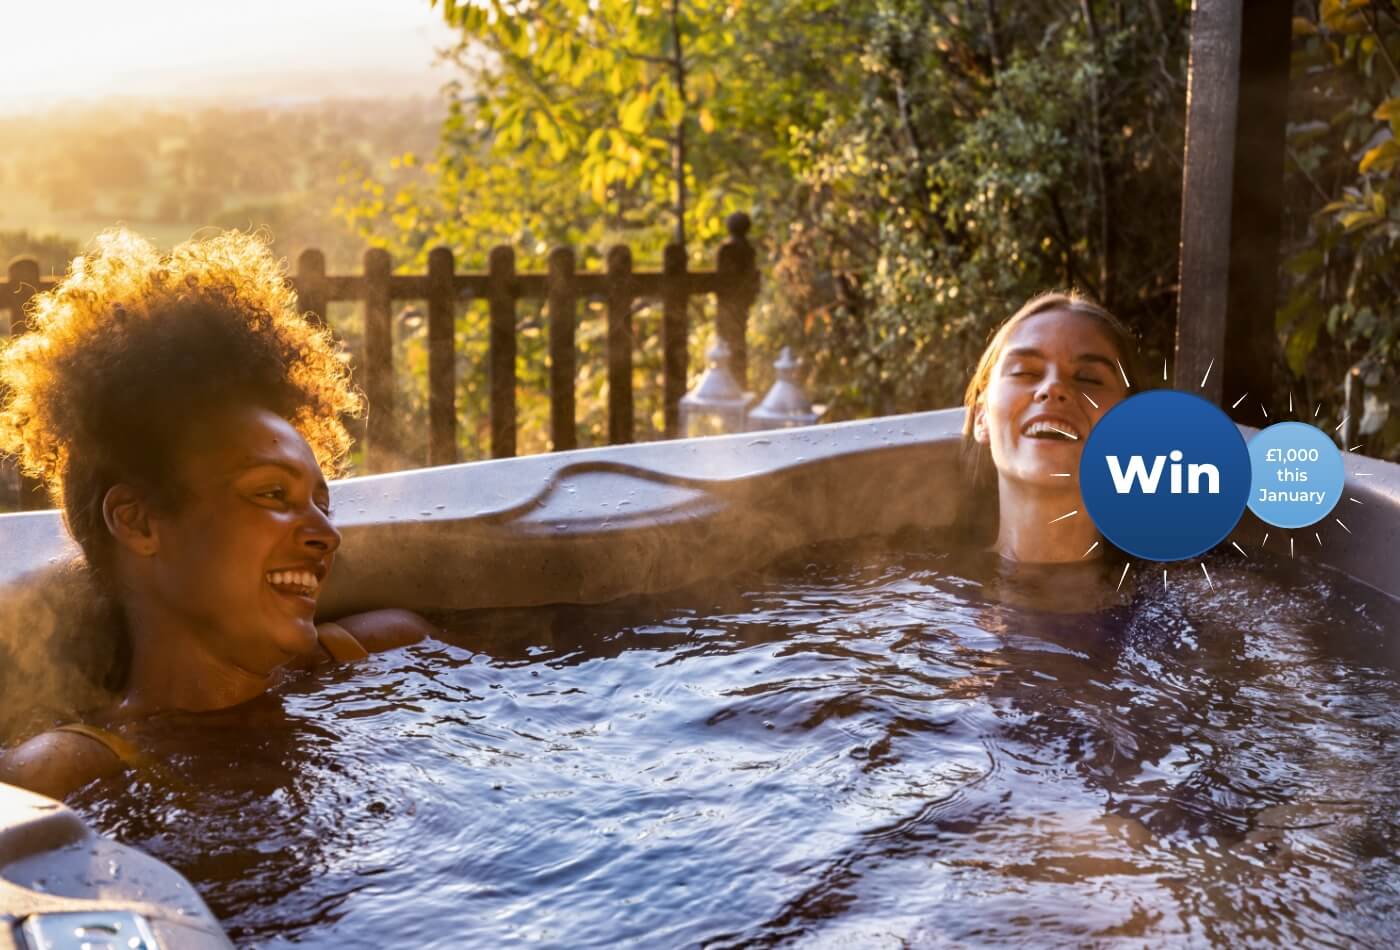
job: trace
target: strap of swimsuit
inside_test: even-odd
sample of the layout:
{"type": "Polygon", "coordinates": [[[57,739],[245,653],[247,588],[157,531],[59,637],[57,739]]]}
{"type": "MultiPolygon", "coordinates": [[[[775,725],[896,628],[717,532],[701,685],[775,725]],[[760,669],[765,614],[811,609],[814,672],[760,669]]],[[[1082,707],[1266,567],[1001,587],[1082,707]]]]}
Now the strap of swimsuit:
{"type": "Polygon", "coordinates": [[[126,766],[135,768],[147,765],[147,757],[134,745],[114,732],[85,724],[79,723],[67,723],[55,727],[53,731],[68,732],[86,737],[104,746],[126,766]]]}
{"type": "Polygon", "coordinates": [[[369,653],[361,643],[348,631],[340,625],[328,622],[316,626],[319,643],[336,662],[350,662],[368,657],[369,653]]]}

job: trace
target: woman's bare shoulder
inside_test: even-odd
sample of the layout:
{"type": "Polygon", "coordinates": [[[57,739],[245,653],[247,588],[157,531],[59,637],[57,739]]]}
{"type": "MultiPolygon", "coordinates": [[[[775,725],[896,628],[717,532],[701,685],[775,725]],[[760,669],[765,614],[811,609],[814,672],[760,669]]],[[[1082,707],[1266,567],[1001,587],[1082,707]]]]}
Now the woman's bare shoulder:
{"type": "Polygon", "coordinates": [[[399,609],[385,609],[356,614],[337,619],[333,624],[348,632],[368,653],[376,653],[412,644],[435,636],[440,632],[437,627],[415,612],[399,609]]]}
{"type": "Polygon", "coordinates": [[[110,747],[95,737],[77,731],[54,729],[36,736],[0,754],[0,780],[54,798],[61,799],[91,781],[116,773],[123,768],[123,761],[110,747]]]}

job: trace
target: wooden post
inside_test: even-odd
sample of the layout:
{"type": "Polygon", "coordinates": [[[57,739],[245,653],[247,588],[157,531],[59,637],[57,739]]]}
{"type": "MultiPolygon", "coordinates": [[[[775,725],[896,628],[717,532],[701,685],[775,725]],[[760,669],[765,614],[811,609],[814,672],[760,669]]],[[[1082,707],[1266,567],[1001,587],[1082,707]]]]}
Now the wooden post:
{"type": "Polygon", "coordinates": [[[390,470],[397,465],[394,407],[393,342],[390,283],[393,263],[387,250],[370,247],[363,256],[365,310],[364,343],[365,388],[369,405],[367,431],[366,466],[371,473],[390,470]]]}
{"type": "MultiPolygon", "coordinates": [[[[1238,109],[1233,165],[1227,315],[1223,387],[1231,404],[1239,394],[1252,393],[1266,401],[1273,390],[1273,370],[1279,355],[1275,328],[1282,234],[1287,109],[1292,41],[1292,7],[1276,0],[1243,0],[1238,109]]],[[[1245,418],[1248,401],[1237,410],[1239,421],[1257,423],[1257,417],[1245,418]]]]}
{"type": "Polygon", "coordinates": [[[556,247],[550,253],[548,260],[548,298],[551,429],[552,446],[555,451],[577,448],[575,387],[576,379],[576,307],[577,297],[574,285],[576,259],[574,251],[567,247],[556,247]]]}
{"type": "Polygon", "coordinates": [[[26,330],[26,317],[25,308],[36,293],[40,280],[40,269],[37,259],[25,256],[15,258],[9,263],[8,276],[9,285],[11,289],[9,299],[4,302],[10,311],[10,336],[20,336],[26,330]]]}
{"type": "Polygon", "coordinates": [[[633,359],[632,302],[632,255],[629,247],[618,245],[609,249],[607,257],[607,331],[609,438],[611,444],[631,443],[634,439],[632,376],[633,359]]]}
{"type": "MultiPolygon", "coordinates": [[[[1286,111],[1291,40],[1291,5],[1273,0],[1195,0],[1191,28],[1175,385],[1221,404],[1225,395],[1254,393],[1250,407],[1272,396],[1272,367],[1277,355],[1273,340],[1281,233],[1286,111]]],[[[1257,421],[1240,408],[1240,421],[1257,421]]]]}
{"type": "Polygon", "coordinates": [[[295,284],[297,290],[299,307],[304,313],[308,313],[313,323],[323,326],[327,323],[327,295],[326,266],[324,254],[318,249],[311,248],[303,251],[298,257],[295,284]]]}
{"type": "Polygon", "coordinates": [[[428,313],[429,465],[447,465],[457,462],[455,394],[455,349],[454,345],[455,315],[454,258],[450,248],[438,247],[430,251],[428,258],[428,313]]]}
{"type": "Polygon", "coordinates": [[[1238,103],[1239,56],[1241,25],[1241,0],[1196,0],[1191,21],[1181,235],[1179,308],[1175,357],[1175,383],[1177,388],[1198,392],[1217,405],[1221,402],[1228,291],[1231,217],[1224,212],[1231,207],[1235,131],[1238,103]],[[1214,363],[1214,373],[1205,376],[1214,363]]]}
{"type": "Polygon", "coordinates": [[[688,365],[688,316],[687,255],[683,245],[672,243],[665,247],[663,273],[663,309],[662,332],[664,394],[664,425],[666,438],[676,438],[680,435],[679,412],[680,401],[686,390],[688,365]]]}
{"type": "Polygon", "coordinates": [[[490,330],[489,334],[490,414],[492,458],[513,457],[516,451],[515,427],[516,423],[516,373],[515,258],[513,250],[506,246],[496,246],[489,253],[489,282],[490,330]]]}
{"type": "Polygon", "coordinates": [[[717,296],[717,333],[730,349],[734,376],[743,388],[747,388],[747,368],[746,329],[750,308],[757,295],[759,279],[755,263],[755,252],[746,238],[752,224],[747,214],[736,212],[726,219],[729,237],[719,249],[718,266],[720,285],[717,296]]]}
{"type": "MultiPolygon", "coordinates": [[[[6,304],[10,307],[10,336],[19,336],[27,330],[26,307],[37,292],[40,280],[40,269],[37,259],[30,257],[18,257],[9,262],[8,279],[11,290],[6,304]]],[[[21,475],[19,482],[18,508],[24,511],[42,510],[52,507],[47,491],[41,482],[21,475]]]]}

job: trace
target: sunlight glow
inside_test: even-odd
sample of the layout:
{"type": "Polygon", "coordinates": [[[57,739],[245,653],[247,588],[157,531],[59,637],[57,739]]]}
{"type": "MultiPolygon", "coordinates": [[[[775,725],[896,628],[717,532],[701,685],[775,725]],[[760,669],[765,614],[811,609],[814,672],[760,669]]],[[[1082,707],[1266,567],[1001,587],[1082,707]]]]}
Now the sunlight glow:
{"type": "Polygon", "coordinates": [[[244,0],[236,4],[191,3],[186,0],[143,0],[139,3],[112,3],[108,0],[68,0],[59,7],[35,3],[5,5],[5,34],[15,39],[0,59],[0,113],[22,113],[70,100],[94,101],[112,97],[171,99],[431,95],[450,78],[445,68],[434,68],[437,50],[451,47],[457,35],[427,0],[296,0],[244,0]]]}

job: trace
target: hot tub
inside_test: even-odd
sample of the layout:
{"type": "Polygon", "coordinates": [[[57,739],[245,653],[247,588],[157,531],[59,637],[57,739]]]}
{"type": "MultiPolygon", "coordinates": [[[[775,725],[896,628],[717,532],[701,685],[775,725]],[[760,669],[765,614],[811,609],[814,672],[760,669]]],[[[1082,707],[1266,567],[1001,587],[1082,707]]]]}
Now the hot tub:
{"type": "MultiPolygon", "coordinates": [[[[1118,938],[1250,941],[1350,929],[1386,943],[1387,897],[1400,877],[1389,856],[1390,758],[1367,745],[1399,734],[1393,658],[1376,633],[1395,620],[1400,578],[1391,540],[1400,533],[1400,468],[1348,455],[1348,528],[1298,533],[1295,555],[1247,521],[1234,536],[1248,555],[1221,554],[1206,580],[1196,566],[1137,565],[1132,602],[1108,609],[1113,622],[1000,605],[987,591],[999,578],[949,561],[939,546],[956,510],[960,409],[798,430],[589,450],[349,480],[332,486],[345,546],[322,602],[327,615],[391,604],[438,612],[453,629],[443,642],[314,675],[239,711],[164,724],[152,740],[183,775],[131,776],[79,795],[73,806],[98,829],[169,860],[201,886],[237,941],[374,946],[391,932],[413,945],[532,942],[574,945],[771,944],[802,941],[1075,943],[1118,938]],[[1316,853],[1346,866],[1320,886],[1316,853]]],[[[0,517],[0,577],[20,604],[71,551],[52,512],[0,517]]],[[[28,628],[11,610],[6,636],[28,628]]]]}

